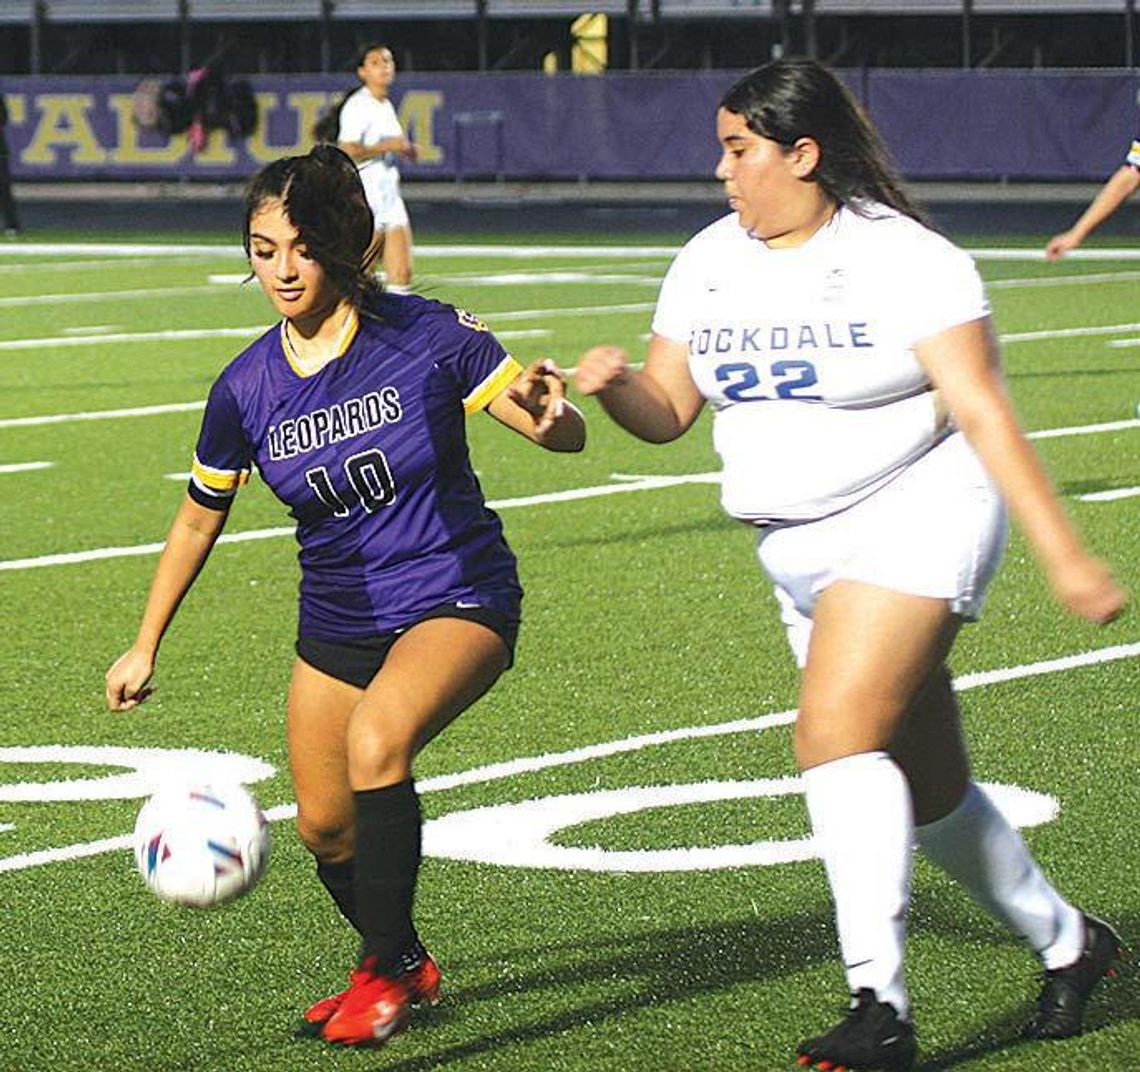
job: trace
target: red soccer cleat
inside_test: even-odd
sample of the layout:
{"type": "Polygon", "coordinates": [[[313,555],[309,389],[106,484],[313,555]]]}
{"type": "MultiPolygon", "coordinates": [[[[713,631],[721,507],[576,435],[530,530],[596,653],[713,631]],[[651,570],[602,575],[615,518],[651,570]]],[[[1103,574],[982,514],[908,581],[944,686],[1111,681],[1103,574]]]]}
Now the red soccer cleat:
{"type": "MultiPolygon", "coordinates": [[[[441,1001],[441,972],[436,961],[421,946],[418,958],[406,957],[399,977],[407,989],[409,1003],[413,1005],[425,1004],[435,1006],[441,1001]]],[[[361,967],[350,973],[348,988],[318,1001],[305,1010],[300,1023],[294,1033],[297,1038],[320,1038],[324,1026],[341,1007],[358,981],[362,984],[374,968],[374,958],[368,958],[361,967]]]]}
{"type": "Polygon", "coordinates": [[[327,1041],[348,1045],[379,1045],[400,1031],[406,1024],[412,1002],[412,995],[402,975],[383,975],[363,967],[352,974],[352,985],[340,1001],[339,1006],[320,1030],[321,1037],[327,1041]]]}

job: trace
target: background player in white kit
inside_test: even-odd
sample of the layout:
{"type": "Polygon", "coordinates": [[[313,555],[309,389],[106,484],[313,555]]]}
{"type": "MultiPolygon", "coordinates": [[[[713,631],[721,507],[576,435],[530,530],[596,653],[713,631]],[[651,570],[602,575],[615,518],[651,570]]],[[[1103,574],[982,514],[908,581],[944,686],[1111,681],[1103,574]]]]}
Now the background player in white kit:
{"type": "Polygon", "coordinates": [[[356,162],[374,220],[376,243],[381,246],[387,289],[406,294],[410,286],[413,268],[412,236],[409,215],[400,193],[399,158],[415,161],[417,154],[416,146],[405,135],[389,97],[389,91],[397,69],[391,50],[384,44],[370,44],[361,49],[357,58],[357,74],[362,86],[345,99],[339,110],[339,127],[336,137],[337,145],[356,162]]]}
{"type": "Polygon", "coordinates": [[[760,559],[773,580],[793,651],[803,671],[795,745],[815,837],[827,868],[852,1004],[839,1026],[799,1046],[799,1063],[823,1068],[908,1069],[917,1049],[902,969],[913,842],[1031,945],[1047,973],[1028,1036],[1062,1037],[1080,1032],[1084,1003],[1119,951],[1115,932],[1067,903],[1048,883],[1017,833],[972,780],[945,658],[961,623],[977,616],[1006,535],[1003,498],[1019,521],[1061,603],[1076,614],[1101,623],[1116,617],[1127,599],[1105,566],[1084,549],[1014,416],[1002,379],[983,289],[969,257],[923,225],[887,166],[876,136],[833,75],[811,60],[779,60],[748,74],[721,99],[716,122],[722,152],[717,170],[734,213],[701,231],[678,255],[661,289],[644,371],[634,371],[618,347],[595,347],[582,356],[576,380],[617,422],[645,441],[666,442],[686,432],[707,400],[714,410],[714,440],[723,462],[723,504],[730,515],[758,526],[760,559]]]}

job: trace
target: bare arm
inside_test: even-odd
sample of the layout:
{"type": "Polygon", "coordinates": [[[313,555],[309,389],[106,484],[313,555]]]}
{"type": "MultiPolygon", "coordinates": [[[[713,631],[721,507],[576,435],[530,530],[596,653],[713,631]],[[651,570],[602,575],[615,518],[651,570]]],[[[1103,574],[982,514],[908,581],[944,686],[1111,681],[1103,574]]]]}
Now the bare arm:
{"type": "Polygon", "coordinates": [[[1129,164],[1120,167],[1107,181],[1087,208],[1070,229],[1053,237],[1046,246],[1046,260],[1057,260],[1082,243],[1092,231],[1112,215],[1140,186],[1140,171],[1129,164]]]}
{"type": "Polygon", "coordinates": [[[227,512],[208,509],[200,505],[187,495],[176,514],[158,563],[136,639],[132,647],[113,664],[106,674],[106,699],[110,709],[120,711],[129,710],[145,700],[161,641],[183,598],[195,581],[226,521],[227,512]]]}
{"type": "Polygon", "coordinates": [[[605,410],[616,422],[637,437],[650,442],[661,443],[672,441],[682,435],[696,420],[704,401],[692,379],[688,366],[689,345],[654,334],[650,341],[646,363],[640,372],[629,367],[626,351],[614,346],[598,346],[584,353],[579,362],[576,383],[582,394],[596,395],[605,410]]]}
{"type": "Polygon", "coordinates": [[[584,419],[576,407],[565,398],[564,376],[552,360],[539,360],[531,364],[505,389],[496,396],[487,407],[487,412],[498,421],[534,442],[552,451],[575,452],[583,449],[586,435],[584,419]]]}
{"type": "Polygon", "coordinates": [[[943,397],[955,421],[994,480],[1029,541],[1059,601],[1072,612],[1095,622],[1108,622],[1119,614],[1128,598],[1103,562],[1089,554],[1073,522],[1069,519],[1034,450],[1021,429],[1003,383],[992,326],[988,318],[960,325],[917,343],[915,352],[943,397]]]}
{"type": "Polygon", "coordinates": [[[410,160],[415,160],[417,156],[417,148],[404,134],[383,139],[375,145],[367,146],[360,142],[337,141],[338,147],[357,162],[376,158],[392,152],[396,153],[410,160]]]}

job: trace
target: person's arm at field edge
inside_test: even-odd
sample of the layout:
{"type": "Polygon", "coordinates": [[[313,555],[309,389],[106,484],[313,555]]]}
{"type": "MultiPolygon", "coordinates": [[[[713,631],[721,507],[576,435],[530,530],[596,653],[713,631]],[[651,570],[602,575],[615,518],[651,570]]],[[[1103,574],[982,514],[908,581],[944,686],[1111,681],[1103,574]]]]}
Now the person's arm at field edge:
{"type": "Polygon", "coordinates": [[[106,674],[106,698],[109,709],[117,711],[130,710],[146,699],[160,643],[180,604],[201,570],[225,524],[228,511],[205,508],[187,494],[180,506],[171,527],[155,573],[136,640],[130,649],[117,659],[106,674]]]}

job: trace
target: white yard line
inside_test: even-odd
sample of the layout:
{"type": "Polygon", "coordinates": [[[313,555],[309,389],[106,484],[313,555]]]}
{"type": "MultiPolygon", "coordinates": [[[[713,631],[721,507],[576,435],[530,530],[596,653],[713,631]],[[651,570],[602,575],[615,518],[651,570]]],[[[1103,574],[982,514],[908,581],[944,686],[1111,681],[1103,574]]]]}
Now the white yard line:
{"type": "Polygon", "coordinates": [[[1140,487],[1129,487],[1079,495],[1077,497],[1078,501],[1091,502],[1104,502],[1140,496],[1140,487]]]}
{"type": "MultiPolygon", "coordinates": [[[[182,341],[232,337],[249,338],[268,330],[268,324],[248,327],[200,329],[176,329],[130,333],[124,332],[86,336],[62,335],[47,337],[0,340],[0,351],[22,351],[35,349],[68,348],[100,345],[108,343],[127,343],[153,341],[182,341]]],[[[482,315],[490,322],[514,321],[544,318],[595,316],[647,311],[655,307],[653,302],[642,302],[613,305],[516,310],[482,315]]],[[[499,337],[524,337],[507,331],[495,331],[499,337]]]]}
{"type": "MultiPolygon", "coordinates": [[[[505,509],[580,500],[636,491],[653,490],[687,484],[716,484],[721,479],[718,472],[671,475],[647,475],[611,474],[616,483],[489,501],[491,509],[505,509]]],[[[164,548],[162,542],[120,547],[109,547],[0,561],[0,572],[78,564],[92,561],[157,554],[164,548]]],[[[1027,434],[1031,440],[1112,432],[1140,427],[1140,418],[1091,425],[1041,430],[1027,434]]],[[[236,543],[290,536],[296,531],[291,525],[223,534],[218,543],[236,543]]],[[[1125,496],[1108,493],[1095,493],[1099,498],[1085,498],[1088,502],[1125,496]]],[[[133,411],[107,411],[120,415],[141,416],[147,411],[141,409],[133,411]]],[[[200,408],[204,403],[182,404],[179,409],[200,408]]],[[[184,474],[167,474],[168,479],[182,479],[184,474]]],[[[155,411],[171,412],[171,407],[154,407],[155,411]]],[[[88,414],[78,419],[95,419],[97,415],[88,414]]],[[[23,418],[24,424],[35,419],[23,418]]]]}
{"type": "Polygon", "coordinates": [[[18,473],[46,469],[53,467],[55,463],[47,461],[38,461],[36,462],[31,462],[4,464],[0,464],[0,474],[5,474],[18,473]]]}
{"type": "Polygon", "coordinates": [[[0,351],[21,351],[35,349],[73,348],[111,343],[128,343],[148,341],[181,341],[217,338],[251,338],[268,330],[268,324],[246,327],[202,329],[174,329],[133,333],[124,332],[86,336],[59,336],[4,340],[0,342],[0,351]]]}
{"type": "Polygon", "coordinates": [[[205,405],[205,400],[198,401],[162,404],[147,406],[95,411],[84,411],[68,413],[0,419],[0,428],[25,427],[84,421],[104,420],[156,415],[201,410],[205,405]]]}
{"type": "Polygon", "coordinates": [[[194,286],[138,289],[90,292],[72,292],[30,295],[0,298],[0,308],[9,308],[45,305],[54,305],[125,300],[136,300],[207,293],[217,294],[221,288],[219,284],[208,283],[194,286]]]}
{"type": "Polygon", "coordinates": [[[1140,280],[1140,271],[1124,271],[1108,273],[1092,273],[1076,275],[1030,277],[993,280],[988,281],[984,284],[987,290],[1053,287],[1089,284],[1128,282],[1140,280]]]}

